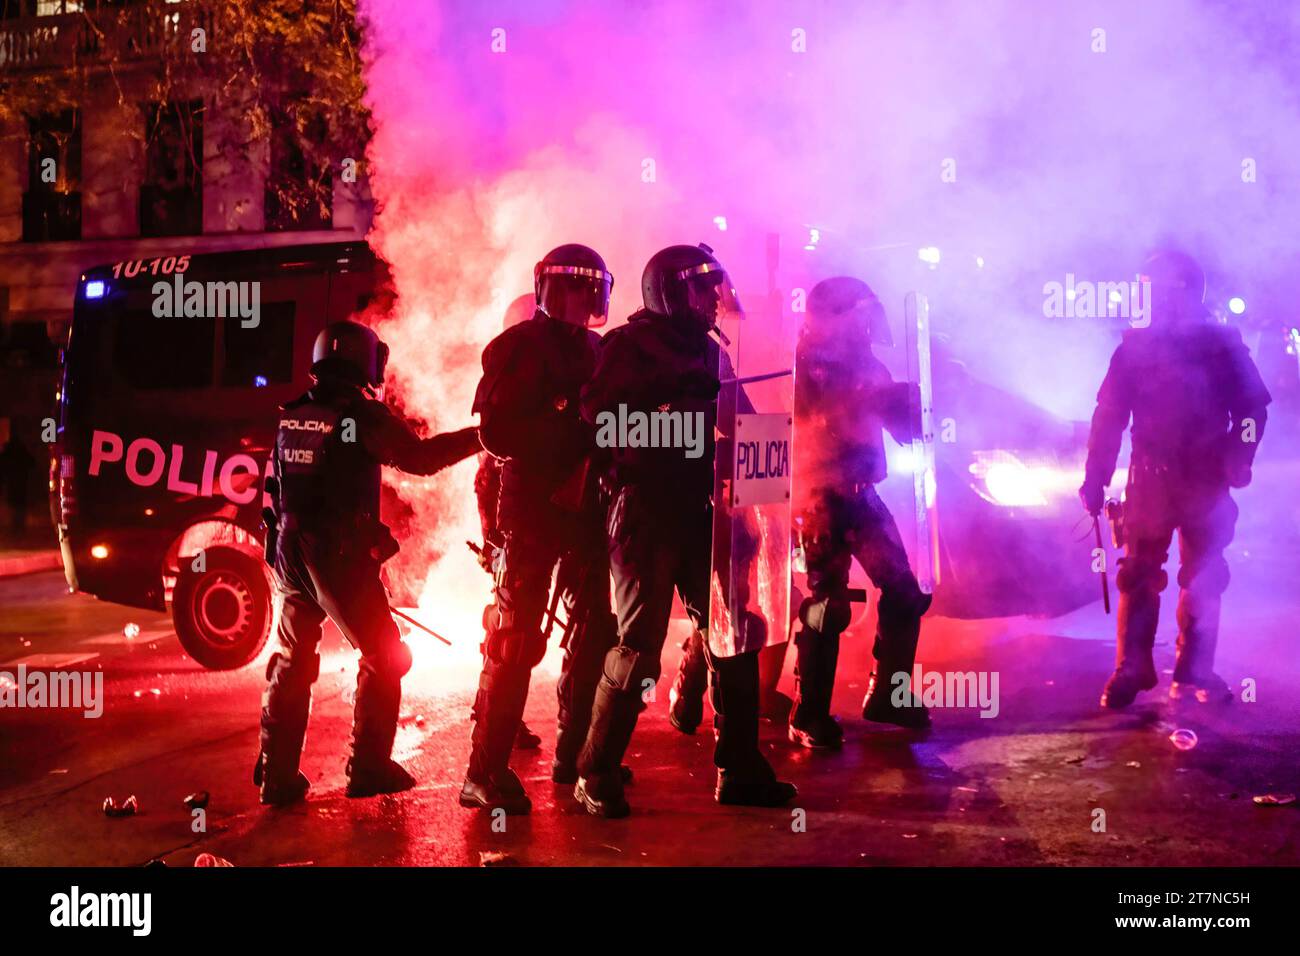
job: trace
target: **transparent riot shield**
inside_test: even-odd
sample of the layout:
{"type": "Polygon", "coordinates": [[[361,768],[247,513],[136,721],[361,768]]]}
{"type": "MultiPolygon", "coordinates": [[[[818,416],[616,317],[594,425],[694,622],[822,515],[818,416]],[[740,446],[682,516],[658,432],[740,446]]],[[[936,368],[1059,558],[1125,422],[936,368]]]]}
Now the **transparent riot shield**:
{"type": "Polygon", "coordinates": [[[930,344],[929,300],[920,292],[909,292],[905,299],[905,324],[908,380],[915,387],[909,389],[910,419],[915,429],[910,447],[914,486],[914,552],[919,589],[931,595],[939,582],[938,535],[936,500],[937,493],[930,344]]]}
{"type": "Polygon", "coordinates": [[[715,467],[713,553],[711,573],[708,642],[712,654],[727,658],[785,640],[789,620],[790,586],[794,338],[784,330],[779,310],[769,307],[724,324],[718,357],[719,395],[715,467]]]}

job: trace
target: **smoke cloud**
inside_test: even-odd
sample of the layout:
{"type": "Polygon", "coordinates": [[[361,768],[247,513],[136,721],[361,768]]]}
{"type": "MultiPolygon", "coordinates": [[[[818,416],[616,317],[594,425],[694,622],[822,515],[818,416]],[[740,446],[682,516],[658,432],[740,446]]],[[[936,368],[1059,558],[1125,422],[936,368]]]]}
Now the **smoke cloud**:
{"type": "MultiPolygon", "coordinates": [[[[779,233],[783,251],[776,280],[790,310],[796,291],[837,272],[858,274],[876,288],[896,322],[905,290],[923,284],[931,295],[935,325],[976,374],[1071,418],[1086,418],[1116,336],[1113,322],[1043,316],[1045,282],[1132,279],[1146,249],[1170,241],[1199,256],[1209,275],[1213,305],[1240,294],[1254,316],[1292,323],[1298,268],[1293,224],[1300,220],[1300,7],[1265,2],[919,3],[524,2],[432,3],[362,0],[368,97],[375,128],[367,165],[379,207],[371,242],[392,265],[399,297],[395,315],[379,331],[393,346],[392,384],[406,410],[441,430],[468,423],[481,348],[499,329],[507,303],[531,287],[533,264],[553,245],[582,241],[602,253],[616,277],[611,317],[638,308],[640,271],[651,253],[669,243],[708,241],[745,291],[769,290],[764,236],[779,233]],[[916,256],[927,245],[942,253],[934,268],[916,256]]],[[[467,464],[405,491],[425,538],[414,547],[416,571],[428,574],[421,604],[446,607],[445,623],[474,626],[489,583],[461,542],[478,534],[467,464]]]]}

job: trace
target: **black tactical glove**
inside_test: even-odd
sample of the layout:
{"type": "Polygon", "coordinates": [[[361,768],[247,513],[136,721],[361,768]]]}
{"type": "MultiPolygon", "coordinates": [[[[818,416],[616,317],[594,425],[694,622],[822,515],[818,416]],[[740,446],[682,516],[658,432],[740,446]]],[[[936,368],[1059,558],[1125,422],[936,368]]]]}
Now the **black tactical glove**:
{"type": "Polygon", "coordinates": [[[1095,482],[1085,481],[1079,490],[1079,497],[1086,511],[1091,515],[1096,516],[1100,514],[1105,500],[1105,487],[1095,482]]]}

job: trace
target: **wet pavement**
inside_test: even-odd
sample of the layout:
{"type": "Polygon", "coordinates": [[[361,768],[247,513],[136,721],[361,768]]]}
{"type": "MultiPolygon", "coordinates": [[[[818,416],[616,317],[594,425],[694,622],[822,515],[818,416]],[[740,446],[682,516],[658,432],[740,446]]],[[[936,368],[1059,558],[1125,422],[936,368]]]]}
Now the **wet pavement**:
{"type": "MultiPolygon", "coordinates": [[[[1253,795],[1300,790],[1300,672],[1294,651],[1294,618],[1257,597],[1265,592],[1293,602],[1293,591],[1239,555],[1234,590],[1228,594],[1220,671],[1234,687],[1253,679],[1256,701],[1217,708],[1172,704],[1165,698],[1172,659],[1172,620],[1163,621],[1157,651],[1163,685],[1124,714],[1101,713],[1095,700],[1112,664],[1112,624],[1095,605],[1060,620],[927,621],[921,656],[925,669],[998,672],[998,716],[983,719],[976,708],[942,710],[927,737],[877,728],[860,720],[871,620],[859,620],[847,640],[835,705],[848,737],[840,753],[800,751],[785,741],[782,728],[764,724],[764,745],[779,772],[801,788],[793,807],[781,810],[719,808],[712,801],[711,737],[706,728],[686,738],[666,721],[667,687],[678,652],[671,641],[657,698],[643,717],[629,754],[633,816],[620,822],[590,819],[548,774],[554,727],[554,651],[538,670],[526,718],[543,739],[542,751],[516,754],[514,764],[535,802],[533,815],[500,822],[455,802],[467,752],[478,635],[455,635],[454,651],[414,637],[418,664],[408,679],[396,755],[422,782],[412,793],[357,801],[343,797],[343,770],[357,660],[335,633],[328,635],[304,764],[314,786],[308,803],[279,811],[259,807],[250,778],[264,665],[223,673],[205,672],[183,654],[165,617],[66,594],[59,572],[0,580],[0,672],[38,654],[46,665],[102,670],[107,702],[98,720],[68,710],[0,710],[0,865],[139,865],[155,858],[184,867],[205,851],[242,865],[480,865],[484,860],[525,865],[802,864],[845,865],[1300,865],[1300,806],[1257,807],[1253,795]],[[100,809],[105,798],[135,794],[141,808],[136,816],[110,820],[100,809]],[[205,820],[196,820],[182,800],[197,789],[211,792],[205,820]],[[1177,728],[1195,731],[1197,746],[1181,751],[1169,738],[1177,728]],[[134,640],[122,633],[128,622],[141,628],[134,640]]],[[[790,660],[781,689],[791,691],[790,660]]]]}

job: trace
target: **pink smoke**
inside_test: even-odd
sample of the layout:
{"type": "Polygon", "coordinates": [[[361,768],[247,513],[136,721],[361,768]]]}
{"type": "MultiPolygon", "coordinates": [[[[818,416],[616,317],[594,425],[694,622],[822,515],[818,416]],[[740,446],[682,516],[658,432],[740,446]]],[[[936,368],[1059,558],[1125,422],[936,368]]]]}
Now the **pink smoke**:
{"type": "MultiPolygon", "coordinates": [[[[392,384],[406,410],[439,430],[467,424],[481,348],[498,330],[507,303],[531,287],[531,267],[548,248],[584,241],[602,253],[615,275],[614,321],[638,307],[640,269],[653,251],[669,243],[708,241],[751,296],[768,290],[764,237],[773,231],[784,238],[779,284],[788,310],[811,281],[846,270],[863,274],[897,317],[903,294],[917,279],[916,247],[942,247],[945,259],[927,275],[937,324],[976,372],[1061,413],[1085,417],[1115,339],[1101,324],[1043,319],[1041,286],[1070,272],[1096,279],[1129,279],[1145,248],[1169,235],[1202,255],[1218,294],[1252,289],[1253,302],[1281,307],[1296,300],[1297,259],[1291,226],[1300,216],[1300,181],[1284,172],[1300,149],[1300,80],[1294,68],[1299,12],[1285,4],[1174,2],[1039,5],[1017,0],[876,5],[674,0],[588,4],[554,2],[408,3],[401,0],[362,0],[368,101],[375,121],[367,168],[379,206],[371,241],[393,267],[400,302],[381,332],[393,347],[392,384]],[[948,265],[978,255],[978,283],[948,265]],[[813,227],[825,240],[815,251],[802,250],[813,227]],[[1245,159],[1258,165],[1258,179],[1242,180],[1245,159]],[[947,160],[955,161],[955,180],[941,177],[947,160]]],[[[421,604],[435,625],[472,635],[490,583],[462,542],[478,538],[469,464],[400,489],[415,512],[406,568],[423,576],[421,604]]]]}

